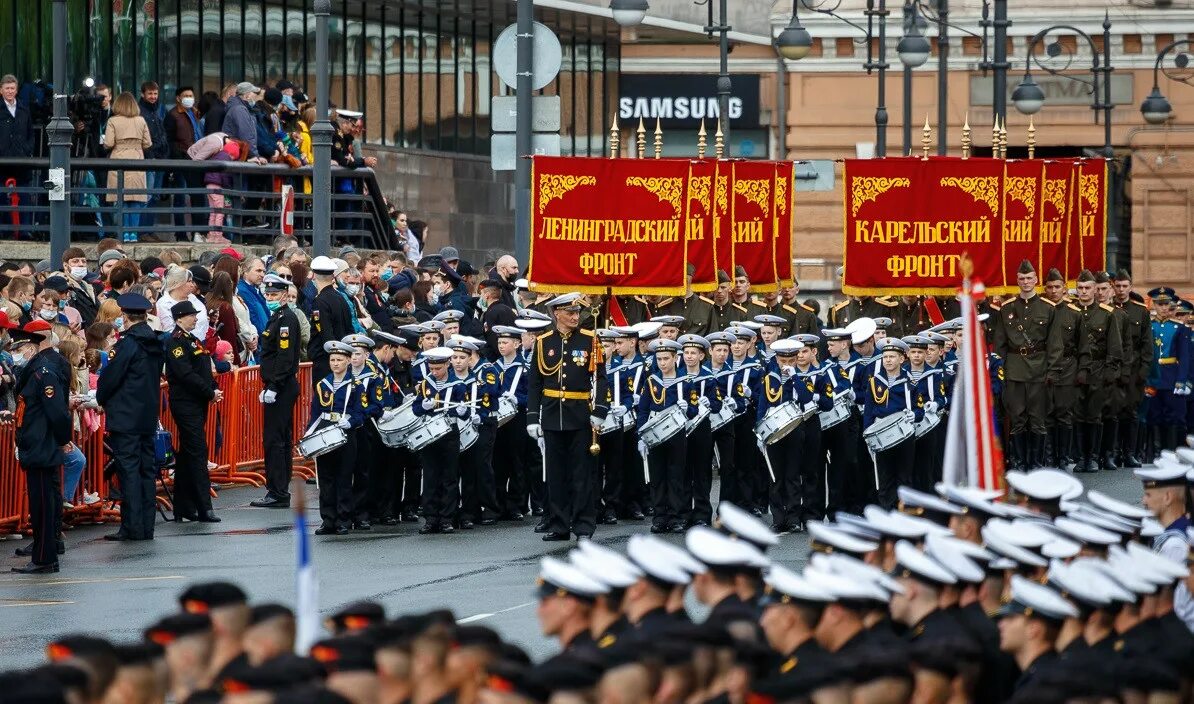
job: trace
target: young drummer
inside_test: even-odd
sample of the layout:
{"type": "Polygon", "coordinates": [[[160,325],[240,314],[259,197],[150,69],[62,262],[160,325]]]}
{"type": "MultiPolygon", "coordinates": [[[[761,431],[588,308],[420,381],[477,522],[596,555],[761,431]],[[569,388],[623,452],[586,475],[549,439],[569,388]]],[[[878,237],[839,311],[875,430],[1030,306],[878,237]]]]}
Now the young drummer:
{"type": "MultiPolygon", "coordinates": [[[[916,400],[926,414],[944,413],[948,406],[946,391],[947,384],[942,369],[930,367],[926,364],[926,352],[931,340],[923,335],[910,335],[901,339],[908,345],[908,359],[906,370],[913,387],[916,400]]],[[[912,480],[908,485],[920,491],[931,491],[934,482],[933,471],[941,466],[940,444],[938,434],[944,432],[944,425],[940,424],[915,440],[915,454],[918,461],[912,469],[912,480]]]]}
{"type": "Polygon", "coordinates": [[[457,406],[453,411],[458,424],[468,423],[476,429],[478,439],[466,450],[462,449],[459,465],[461,496],[461,509],[458,515],[457,527],[468,530],[478,523],[485,525],[492,524],[495,519],[483,517],[484,507],[495,508],[496,502],[491,460],[496,424],[492,417],[500,391],[496,372],[486,364],[478,363],[477,344],[464,337],[458,337],[449,341],[448,346],[453,352],[451,360],[452,376],[463,388],[462,400],[471,406],[457,406]]]}
{"type": "Polygon", "coordinates": [[[371,468],[375,466],[382,446],[375,424],[390,402],[386,381],[371,354],[375,343],[367,335],[351,334],[341,340],[353,348],[349,370],[361,390],[368,405],[364,411],[366,421],[356,432],[357,449],[355,461],[352,466],[352,529],[357,530],[371,530],[369,505],[376,493],[371,476],[371,468]]]}
{"type": "Polygon", "coordinates": [[[712,486],[712,458],[713,440],[710,424],[711,414],[720,412],[722,405],[720,388],[711,370],[705,363],[710,347],[706,339],[697,335],[683,335],[678,340],[682,346],[683,366],[682,372],[687,378],[689,405],[695,404],[708,410],[704,418],[687,433],[686,469],[681,500],[681,518],[685,520],[686,527],[707,526],[712,522],[711,490],[712,486]]]}
{"type": "Polygon", "coordinates": [[[352,475],[357,446],[356,430],[364,424],[369,402],[363,387],[356,384],[348,369],[354,348],[342,342],[333,340],[325,343],[323,347],[328,356],[330,373],[318,382],[313,395],[310,416],[312,420],[306,434],[332,426],[340,427],[346,434],[345,444],[316,458],[316,467],[319,483],[319,504],[322,523],[316,531],[316,535],[345,534],[349,532],[353,517],[352,492],[352,475]]]}
{"type": "MultiPolygon", "coordinates": [[[[801,531],[809,520],[819,520],[826,517],[828,505],[828,489],[825,476],[826,463],[823,434],[818,417],[810,417],[803,422],[804,441],[798,451],[801,455],[800,470],[801,476],[800,485],[801,495],[799,519],[796,527],[801,531]]],[[[802,383],[811,396],[806,402],[806,411],[819,413],[832,410],[836,383],[832,374],[827,368],[817,363],[817,346],[821,339],[810,332],[791,336],[803,345],[797,352],[795,369],[798,383],[802,383]]]]}
{"type": "MultiPolygon", "coordinates": [[[[532,515],[540,518],[534,529],[536,533],[547,532],[547,520],[545,512],[546,500],[546,486],[542,474],[543,460],[539,444],[525,432],[525,417],[522,422],[524,449],[524,485],[528,490],[530,511],[532,515]]],[[[552,324],[546,315],[530,309],[523,309],[514,324],[522,330],[522,346],[518,356],[524,365],[528,362],[538,334],[542,334],[552,324]]]]}
{"type": "MultiPolygon", "coordinates": [[[[654,513],[651,533],[682,533],[685,529],[681,503],[682,488],[685,481],[686,459],[686,438],[682,424],[676,432],[650,449],[641,438],[638,444],[640,453],[648,464],[654,513]]],[[[681,408],[684,418],[694,418],[700,406],[687,401],[685,377],[678,373],[676,367],[681,345],[673,340],[661,339],[651,343],[650,350],[655,355],[655,368],[647,378],[637,408],[637,417],[640,434],[648,421],[673,408],[681,408]]]]}
{"type": "MultiPolygon", "coordinates": [[[[377,461],[371,475],[371,494],[369,498],[369,513],[373,523],[384,525],[395,525],[399,523],[402,510],[401,503],[404,481],[409,470],[410,452],[405,448],[388,447],[379,438],[379,442],[375,447],[377,461]]],[[[406,338],[375,329],[372,334],[374,342],[373,360],[376,364],[376,372],[383,386],[382,403],[383,410],[378,423],[382,423],[397,414],[407,394],[395,376],[395,370],[401,362],[398,356],[406,338]]]]}
{"type": "MultiPolygon", "coordinates": [[[[709,367],[722,399],[723,407],[728,404],[731,408],[730,412],[736,415],[748,404],[735,387],[736,373],[730,362],[734,336],[724,332],[714,332],[705,337],[709,345],[709,367]]],[[[727,477],[735,476],[734,462],[735,454],[735,424],[732,419],[712,433],[712,456],[718,467],[718,474],[722,478],[720,500],[736,500],[726,495],[727,477]]]]}
{"type": "MultiPolygon", "coordinates": [[[[448,423],[448,429],[437,439],[419,451],[424,476],[423,489],[423,511],[424,525],[420,530],[420,534],[451,533],[459,499],[459,486],[458,482],[460,447],[458,430],[454,421],[448,423]]],[[[415,387],[416,401],[412,407],[415,415],[446,414],[453,409],[452,404],[462,403],[464,386],[449,380],[449,363],[454,351],[445,347],[438,347],[424,352],[427,374],[415,387]]],[[[452,414],[448,417],[455,419],[458,414],[452,414]]]]}
{"type": "Polygon", "coordinates": [[[773,358],[772,346],[781,336],[787,320],[777,315],[767,314],[754,315],[753,321],[759,325],[758,332],[758,341],[759,355],[769,363],[773,358]]]}
{"type": "Polygon", "coordinates": [[[770,481],[762,464],[762,458],[753,438],[757,407],[756,391],[766,371],[754,355],[756,335],[755,331],[746,326],[736,325],[726,331],[735,338],[731,346],[731,359],[730,364],[734,371],[733,382],[733,396],[743,404],[745,411],[732,422],[735,438],[732,474],[722,473],[721,500],[729,501],[752,512],[757,516],[762,516],[767,506],[770,481]]]}
{"type": "MultiPolygon", "coordinates": [[[[864,396],[865,405],[863,422],[864,432],[872,427],[878,420],[901,413],[909,423],[919,422],[923,415],[923,409],[917,404],[912,383],[904,369],[908,348],[902,340],[886,337],[879,346],[882,355],[879,370],[870,376],[864,396]]],[[[888,510],[895,508],[897,501],[897,486],[908,483],[915,460],[915,436],[911,435],[895,445],[874,454],[878,504],[888,510]]]]}
{"type": "Polygon", "coordinates": [[[594,332],[603,348],[606,370],[606,378],[611,382],[607,385],[605,402],[610,409],[599,432],[598,441],[601,449],[598,458],[598,522],[605,525],[615,525],[617,521],[617,500],[621,493],[623,472],[622,467],[624,453],[623,442],[624,435],[622,421],[625,411],[618,382],[614,376],[618,365],[615,361],[620,336],[616,331],[608,329],[598,329],[594,332]]]}
{"type": "Polygon", "coordinates": [[[861,415],[855,403],[854,377],[858,370],[862,358],[852,349],[850,332],[844,329],[823,329],[829,356],[825,365],[827,374],[833,379],[835,398],[847,397],[852,407],[849,418],[824,430],[822,434],[823,445],[828,451],[829,464],[826,473],[828,492],[828,507],[834,510],[830,515],[838,509],[853,513],[860,513],[863,509],[869,492],[865,489],[868,478],[860,472],[859,454],[861,443],[861,415]]]}
{"type": "MultiPolygon", "coordinates": [[[[638,352],[640,325],[613,328],[617,335],[614,353],[609,359],[609,387],[612,393],[611,412],[623,421],[621,444],[620,479],[616,486],[605,485],[602,498],[604,507],[603,522],[609,524],[612,512],[612,519],[642,520],[646,489],[641,460],[637,452],[637,429],[635,423],[635,401],[639,396],[647,369],[644,357],[638,352]]],[[[658,327],[646,322],[647,329],[658,327]]]]}
{"type": "Polygon", "coordinates": [[[500,387],[499,409],[513,406],[515,414],[497,426],[492,456],[500,459],[492,464],[495,475],[496,497],[500,513],[498,521],[521,521],[527,508],[526,457],[526,370],[520,351],[523,330],[512,326],[496,325],[490,330],[496,337],[498,358],[492,365],[498,376],[500,387]]]}

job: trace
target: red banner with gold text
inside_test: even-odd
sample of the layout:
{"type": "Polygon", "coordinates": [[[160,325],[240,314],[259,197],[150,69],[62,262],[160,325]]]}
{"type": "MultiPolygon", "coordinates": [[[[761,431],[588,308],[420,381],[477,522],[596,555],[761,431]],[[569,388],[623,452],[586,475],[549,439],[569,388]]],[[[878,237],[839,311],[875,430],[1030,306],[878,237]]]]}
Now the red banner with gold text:
{"type": "Polygon", "coordinates": [[[770,162],[734,161],[730,163],[730,221],[733,235],[734,261],[737,266],[744,267],[753,292],[769,292],[777,290],[775,232],[774,209],[776,205],[774,196],[775,166],[770,162]]]}
{"type": "Polygon", "coordinates": [[[1070,241],[1070,215],[1073,203],[1073,186],[1075,178],[1074,161],[1066,159],[1052,159],[1042,161],[1042,191],[1038,227],[1040,233],[1042,265],[1038,272],[1042,282],[1050,269],[1056,268],[1071,285],[1081,269],[1070,272],[1067,247],[1070,241]]]}
{"type": "Polygon", "coordinates": [[[1005,287],[1015,287],[1018,267],[1023,260],[1029,260],[1037,270],[1039,277],[1043,282],[1045,272],[1042,268],[1038,221],[1043,173],[1040,162],[1033,160],[1009,160],[1004,162],[1002,205],[1003,210],[1002,233],[1002,254],[1003,270],[1000,282],[990,282],[990,285],[1000,284],[1005,287]]]}
{"type": "Polygon", "coordinates": [[[686,287],[689,161],[680,160],[587,159],[537,156],[533,159],[532,176],[530,261],[527,275],[535,291],[604,293],[608,289],[617,294],[683,295],[686,287]]]}
{"type": "Polygon", "coordinates": [[[775,162],[774,200],[775,264],[777,280],[782,287],[791,287],[794,281],[792,254],[794,205],[795,163],[788,161],[775,162]]]}
{"type": "Polygon", "coordinates": [[[715,244],[714,211],[714,182],[716,174],[716,163],[710,160],[694,160],[689,163],[688,187],[687,246],[687,261],[693,265],[692,290],[699,292],[713,291],[718,287],[717,270],[719,266],[715,244]]]}
{"type": "Polygon", "coordinates": [[[1092,272],[1104,270],[1106,266],[1105,248],[1107,229],[1106,191],[1107,181],[1107,162],[1103,159],[1088,159],[1079,161],[1077,165],[1078,174],[1076,182],[1075,203],[1073,214],[1076,220],[1076,227],[1072,228],[1071,235],[1078,240],[1081,253],[1081,267],[1092,272]]]}
{"type": "Polygon", "coordinates": [[[717,161],[714,165],[715,176],[714,183],[714,240],[715,256],[718,270],[726,272],[729,277],[733,278],[736,265],[730,204],[732,172],[730,163],[717,161]]]}

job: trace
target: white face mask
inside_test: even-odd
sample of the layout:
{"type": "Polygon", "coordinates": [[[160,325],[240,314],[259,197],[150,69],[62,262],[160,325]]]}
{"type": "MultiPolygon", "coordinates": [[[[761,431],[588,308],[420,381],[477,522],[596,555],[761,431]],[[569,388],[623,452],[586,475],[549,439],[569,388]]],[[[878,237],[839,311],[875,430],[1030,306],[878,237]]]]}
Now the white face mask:
{"type": "Polygon", "coordinates": [[[79,279],[83,279],[88,272],[87,268],[85,267],[70,267],[70,273],[74,278],[79,279]]]}
{"type": "Polygon", "coordinates": [[[56,310],[46,310],[42,309],[44,310],[39,311],[39,315],[42,319],[47,320],[52,320],[56,318],[58,314],[56,310]]]}
{"type": "Polygon", "coordinates": [[[443,294],[443,284],[434,284],[432,290],[432,292],[437,298],[443,294]]]}
{"type": "Polygon", "coordinates": [[[188,98],[184,98],[180,101],[183,107],[188,110],[194,107],[195,100],[192,96],[188,98]]]}
{"type": "Polygon", "coordinates": [[[439,296],[434,290],[428,294],[428,300],[429,304],[434,305],[438,304],[439,296]]]}
{"type": "Polygon", "coordinates": [[[12,363],[14,367],[18,367],[24,365],[26,361],[24,355],[20,353],[12,353],[12,363]]]}
{"type": "Polygon", "coordinates": [[[360,290],[360,286],[356,284],[349,284],[344,287],[349,296],[356,296],[360,290]]]}

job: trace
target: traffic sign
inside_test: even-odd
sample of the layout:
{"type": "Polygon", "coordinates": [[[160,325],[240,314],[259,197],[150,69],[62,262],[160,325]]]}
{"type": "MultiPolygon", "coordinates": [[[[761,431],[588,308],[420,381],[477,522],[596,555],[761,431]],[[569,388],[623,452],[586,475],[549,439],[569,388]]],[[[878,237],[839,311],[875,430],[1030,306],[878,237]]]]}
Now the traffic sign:
{"type": "MultiPolygon", "coordinates": [[[[505,134],[492,134],[491,139],[491,168],[496,171],[511,171],[516,169],[517,160],[516,135],[507,133],[505,134]]],[[[559,133],[532,134],[532,155],[560,156],[561,140],[559,133]]]]}
{"type": "MultiPolygon", "coordinates": [[[[533,132],[558,132],[561,127],[561,98],[557,95],[532,96],[531,127],[533,132]]],[[[517,96],[494,96],[491,103],[491,131],[496,133],[515,132],[517,120],[517,96]]]]}
{"type": "MultiPolygon", "coordinates": [[[[532,37],[533,50],[532,73],[532,90],[539,90],[553,81],[558,74],[562,63],[562,48],[558,37],[545,25],[534,21],[532,37]]],[[[500,33],[493,45],[493,67],[502,82],[511,89],[517,89],[517,24],[511,24],[500,33]]]]}

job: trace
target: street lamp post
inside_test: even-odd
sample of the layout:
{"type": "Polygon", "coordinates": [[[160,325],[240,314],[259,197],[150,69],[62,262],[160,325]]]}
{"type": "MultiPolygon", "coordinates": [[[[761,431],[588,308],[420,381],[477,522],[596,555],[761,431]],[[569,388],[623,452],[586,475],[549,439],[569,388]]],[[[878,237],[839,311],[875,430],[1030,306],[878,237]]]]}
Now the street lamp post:
{"type": "Polygon", "coordinates": [[[877,70],[878,84],[877,103],[875,115],[876,135],[876,156],[886,157],[888,116],[886,105],[886,71],[889,66],[886,61],[886,20],[889,13],[886,7],[886,0],[867,0],[867,8],[865,13],[868,23],[867,60],[864,67],[868,74],[877,70]],[[878,46],[878,57],[873,56],[874,49],[869,37],[877,36],[878,46]],[[872,31],[877,17],[878,23],[878,31],[876,35],[872,31]]]}
{"type": "MultiPolygon", "coordinates": [[[[49,151],[49,163],[51,170],[61,169],[62,188],[64,192],[70,182],[70,152],[73,129],[67,114],[67,100],[65,72],[67,52],[67,15],[66,0],[54,0],[52,11],[53,27],[53,111],[52,118],[47,125],[47,132],[49,151]]],[[[55,265],[61,262],[62,255],[69,246],[69,232],[70,210],[69,197],[63,192],[60,198],[49,200],[51,246],[49,261],[55,265]]]]}
{"type": "Polygon", "coordinates": [[[530,214],[531,184],[532,125],[533,59],[533,9],[532,0],[518,0],[516,8],[516,136],[516,155],[515,192],[515,255],[517,260],[525,265],[529,263],[531,218],[530,214]]]}
{"type": "Polygon", "coordinates": [[[331,248],[331,149],[335,130],[329,120],[330,81],[328,55],[328,28],[331,0],[314,0],[314,12],[316,20],[316,120],[310,130],[314,161],[312,179],[312,240],[314,256],[329,255],[331,248]]]}
{"type": "MultiPolygon", "coordinates": [[[[1140,110],[1146,122],[1152,125],[1159,125],[1164,123],[1170,118],[1172,111],[1171,104],[1159,89],[1159,75],[1162,64],[1166,56],[1177,48],[1183,46],[1194,46],[1194,40],[1185,39],[1172,42],[1162,49],[1157,55],[1154,66],[1152,90],[1147,98],[1142,102],[1140,110]]],[[[1181,52],[1175,59],[1175,63],[1178,68],[1183,69],[1189,67],[1189,56],[1181,52]]]]}
{"type": "Polygon", "coordinates": [[[948,0],[938,0],[938,33],[937,37],[938,49],[938,125],[937,133],[938,139],[938,156],[946,156],[948,148],[948,131],[946,127],[948,123],[948,60],[949,54],[948,17],[949,13],[948,0]]]}
{"type": "Polygon", "coordinates": [[[904,34],[897,46],[897,53],[903,66],[903,154],[909,154],[912,146],[912,69],[920,66],[927,62],[931,53],[931,46],[920,30],[919,19],[913,0],[908,0],[904,7],[904,34]]]}
{"type": "Polygon", "coordinates": [[[728,65],[729,44],[728,35],[732,28],[728,23],[727,0],[718,0],[719,6],[718,24],[714,24],[713,7],[713,0],[704,0],[708,10],[708,24],[704,29],[707,35],[711,38],[715,32],[719,35],[719,73],[716,85],[716,90],[718,98],[718,122],[728,154],[730,150],[729,100],[732,93],[732,82],[729,74],[728,65]]]}
{"type": "MultiPolygon", "coordinates": [[[[1045,96],[1043,91],[1030,75],[1031,63],[1035,60],[1040,68],[1053,75],[1061,76],[1083,83],[1087,81],[1044,66],[1035,58],[1035,48],[1044,37],[1056,30],[1066,30],[1084,38],[1089,45],[1092,53],[1091,82],[1092,108],[1095,112],[1095,123],[1099,122],[1101,110],[1104,130],[1103,156],[1109,158],[1113,156],[1111,141],[1112,109],[1110,80],[1113,69],[1110,64],[1110,16],[1105,14],[1103,25],[1103,49],[1102,57],[1092,37],[1084,31],[1069,25],[1054,25],[1041,30],[1030,41],[1026,58],[1024,77],[1013,93],[1012,100],[1017,110],[1024,114],[1035,114],[1044,106],[1045,96]]],[[[1058,42],[1049,43],[1046,51],[1052,57],[1058,56],[1063,50],[1058,42]]]]}

